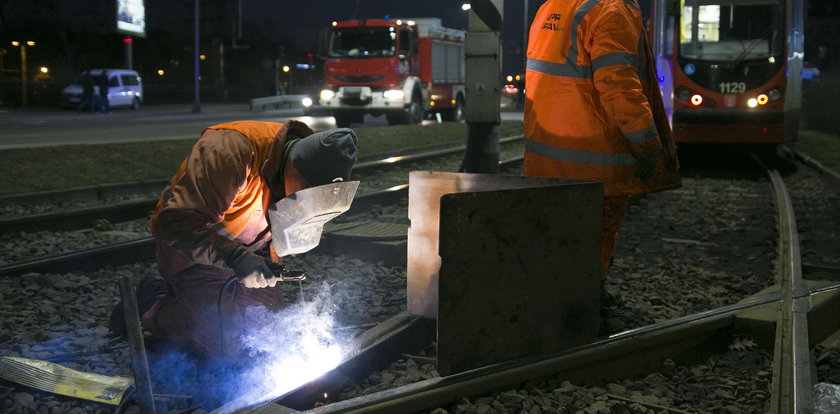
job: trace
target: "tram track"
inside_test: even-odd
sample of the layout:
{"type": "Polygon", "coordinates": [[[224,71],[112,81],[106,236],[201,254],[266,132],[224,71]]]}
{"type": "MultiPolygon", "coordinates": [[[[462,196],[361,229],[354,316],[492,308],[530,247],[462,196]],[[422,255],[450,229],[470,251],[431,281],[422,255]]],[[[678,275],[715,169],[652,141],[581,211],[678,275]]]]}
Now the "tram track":
{"type": "MultiPolygon", "coordinates": [[[[6,245],[5,249],[0,248],[0,275],[9,275],[29,271],[58,271],[63,262],[68,266],[72,263],[93,265],[100,260],[108,264],[127,263],[136,252],[144,260],[154,249],[148,246],[151,241],[146,222],[146,217],[157,202],[157,196],[86,207],[65,211],[46,212],[28,216],[10,217],[0,220],[0,247],[6,245]],[[51,243],[59,250],[57,254],[37,254],[14,246],[27,243],[21,239],[37,244],[37,238],[43,238],[46,232],[48,240],[53,233],[59,241],[51,243]],[[71,233],[65,239],[59,231],[86,229],[81,232],[71,233]]],[[[456,169],[464,150],[463,145],[425,152],[393,156],[361,163],[354,168],[354,179],[361,180],[363,194],[357,196],[349,214],[359,215],[369,210],[372,205],[392,202],[397,198],[407,196],[405,179],[412,168],[448,170],[456,169]]],[[[500,162],[502,168],[507,168],[521,160],[521,150],[522,135],[500,139],[502,144],[507,145],[506,156],[511,157],[500,162]]],[[[22,195],[19,200],[37,199],[66,201],[63,197],[77,197],[76,192],[61,191],[57,194],[22,195]]],[[[115,186],[108,186],[106,191],[96,188],[84,189],[79,191],[106,195],[110,200],[120,193],[115,186]]],[[[123,186],[132,190],[149,186],[148,182],[127,184],[123,186]]],[[[14,203],[13,197],[9,197],[4,201],[10,205],[14,203]]],[[[40,253],[48,249],[37,248],[40,253]]],[[[71,270],[77,267],[67,267],[71,270]]]]}
{"type": "MultiPolygon", "coordinates": [[[[0,197],[0,205],[5,215],[0,221],[0,234],[24,231],[29,232],[43,230],[55,231],[88,227],[97,220],[122,221],[144,217],[153,209],[159,197],[159,192],[168,184],[168,180],[152,180],[128,183],[111,184],[62,190],[20,194],[0,197]]],[[[465,146],[449,146],[426,151],[409,151],[405,153],[357,163],[353,170],[354,178],[358,176],[363,178],[363,182],[372,176],[379,178],[384,174],[392,174],[389,170],[407,171],[408,167],[425,161],[454,156],[462,156],[465,146]]],[[[512,144],[515,152],[521,153],[520,146],[524,137],[518,135],[499,139],[502,146],[512,144]]]]}
{"type": "MultiPolygon", "coordinates": [[[[616,265],[622,271],[621,275],[616,275],[611,284],[620,286],[634,297],[624,298],[627,305],[621,310],[632,324],[627,324],[634,329],[604,341],[590,345],[592,348],[569,350],[543,359],[555,361],[551,363],[545,361],[530,361],[532,365],[529,369],[515,368],[514,365],[505,365],[499,374],[490,371],[474,373],[479,378],[485,375],[498,378],[514,378],[514,382],[493,383],[491,386],[479,386],[473,382],[466,389],[470,390],[469,395],[477,395],[475,398],[469,398],[451,403],[442,401],[438,396],[430,397],[431,395],[461,394],[462,399],[467,395],[465,388],[452,388],[450,390],[435,390],[455,380],[451,378],[441,378],[435,374],[433,364],[428,361],[434,358],[434,354],[419,355],[411,351],[406,352],[395,351],[397,354],[410,352],[410,356],[404,356],[395,363],[404,367],[407,365],[424,365],[427,369],[411,374],[415,380],[412,387],[418,389],[426,384],[434,389],[423,391],[415,397],[406,397],[409,400],[415,401],[409,404],[416,404],[418,400],[423,401],[424,407],[428,406],[428,410],[438,409],[446,409],[447,412],[469,412],[485,404],[492,407],[501,400],[506,402],[502,406],[507,406],[519,400],[519,409],[524,409],[524,404],[539,405],[537,402],[542,400],[543,397],[553,400],[569,402],[570,399],[577,401],[588,401],[591,397],[593,404],[601,400],[604,403],[622,401],[627,409],[640,405],[653,409],[656,406],[672,408],[672,413],[685,408],[679,408],[676,404],[671,405],[667,396],[662,396],[658,402],[652,402],[652,397],[637,389],[634,391],[632,386],[623,384],[632,384],[633,382],[609,383],[607,388],[592,387],[576,380],[570,373],[561,381],[549,378],[547,388],[539,388],[544,385],[536,383],[536,379],[521,379],[520,372],[535,370],[540,373],[535,378],[552,376],[545,367],[552,366],[551,371],[571,361],[587,360],[584,355],[613,355],[613,362],[616,362],[619,367],[626,366],[627,360],[654,361],[647,364],[656,364],[664,367],[656,378],[662,377],[662,382],[667,384],[669,380],[684,381],[691,384],[696,375],[678,359],[664,362],[662,356],[666,354],[659,354],[662,338],[678,337],[678,338],[688,338],[679,346],[673,346],[678,349],[697,342],[690,338],[712,336],[718,340],[715,343],[718,347],[734,352],[731,347],[746,349],[734,353],[741,355],[745,353],[744,351],[759,352],[766,345],[766,338],[754,338],[755,332],[743,330],[743,320],[733,316],[740,313],[756,310],[750,307],[766,309],[767,307],[779,306],[781,295],[772,296],[772,292],[761,297],[759,292],[773,284],[769,282],[743,289],[733,289],[731,293],[735,299],[721,305],[721,301],[715,299],[708,299],[705,305],[691,303],[691,300],[699,301],[701,299],[682,300],[670,291],[663,291],[657,296],[643,285],[653,285],[654,289],[662,289],[663,285],[657,278],[650,278],[650,271],[643,273],[643,269],[653,266],[661,268],[674,267],[675,258],[682,258],[686,263],[696,259],[699,254],[722,255],[727,250],[726,242],[720,242],[717,238],[724,237],[732,242],[740,234],[736,231],[730,234],[732,226],[724,223],[729,219],[741,225],[752,226],[750,219],[744,220],[748,215],[743,211],[756,210],[756,206],[735,209],[736,211],[724,214],[715,210],[696,218],[698,222],[706,224],[705,236],[703,230],[694,235],[691,231],[665,231],[670,228],[668,223],[655,220],[642,213],[646,209],[658,210],[660,213],[664,213],[663,206],[670,202],[657,200],[657,198],[669,198],[673,196],[672,192],[659,193],[640,201],[634,209],[643,211],[632,212],[628,218],[628,228],[622,230],[622,240],[618,246],[624,246],[624,250],[619,252],[616,265]],[[741,308],[737,311],[730,307],[729,313],[719,310],[726,307],[748,306],[738,302],[737,297],[755,295],[768,301],[767,303],[754,303],[746,308],[741,308]],[[688,315],[703,314],[704,312],[723,312],[727,316],[717,316],[719,319],[712,318],[707,322],[696,321],[689,323],[678,318],[687,318],[688,315]],[[639,345],[642,348],[655,353],[647,359],[633,354],[627,342],[639,341],[639,344],[647,342],[647,345],[639,345]],[[494,394],[491,392],[505,385],[531,381],[531,386],[511,390],[504,390],[494,394]],[[682,332],[681,323],[698,326],[708,324],[708,330],[698,329],[699,333],[682,332]],[[639,238],[655,240],[651,245],[634,241],[639,238]],[[680,309],[667,309],[670,301],[680,304],[680,309]],[[643,256],[652,253],[660,256],[658,260],[647,259],[643,256]],[[542,396],[532,390],[545,389],[542,396]],[[645,300],[649,303],[646,309],[640,304],[645,300]],[[557,395],[548,392],[560,388],[557,395]],[[612,399],[605,399],[600,396],[611,395],[612,399]],[[430,406],[427,405],[430,400],[438,402],[430,406]],[[622,394],[621,387],[624,387],[628,394],[622,394]],[[506,369],[513,369],[514,375],[506,369]],[[637,277],[633,273],[642,273],[637,277]],[[562,382],[571,380],[573,383],[562,382]],[[723,244],[723,246],[715,246],[716,244],[723,244]],[[605,348],[596,348],[603,345],[605,348]],[[579,354],[577,352],[590,352],[579,354]],[[414,364],[407,361],[415,361],[414,364]],[[552,363],[560,364],[552,366],[552,363]]],[[[347,394],[337,402],[316,409],[313,412],[361,412],[355,409],[367,412],[370,408],[386,407],[385,409],[392,410],[394,401],[375,402],[376,392],[361,392],[367,396],[364,409],[352,406],[352,401],[362,397],[352,396],[352,393],[345,389],[342,394],[347,394]]],[[[743,189],[735,188],[736,186],[727,181],[722,184],[724,189],[695,191],[696,185],[692,182],[696,178],[692,176],[688,177],[686,193],[693,192],[697,194],[698,199],[709,196],[711,193],[726,193],[730,195],[718,200],[719,203],[731,203],[741,199],[751,200],[757,198],[765,200],[771,197],[753,195],[743,189]]],[[[398,314],[399,302],[404,301],[404,296],[397,296],[383,302],[388,303],[380,312],[372,312],[380,315],[365,318],[350,318],[343,321],[344,326],[368,326],[367,324],[388,320],[384,316],[398,314]]],[[[757,245],[747,251],[737,251],[743,260],[750,255],[757,255],[753,262],[766,262],[767,261],[762,255],[767,247],[767,236],[756,236],[756,240],[741,237],[742,243],[753,243],[757,245]]],[[[758,381],[758,387],[738,385],[747,391],[740,391],[732,394],[739,398],[753,398],[755,401],[771,401],[761,393],[761,385],[766,385],[765,391],[770,389],[770,382],[765,383],[758,381]]],[[[678,267],[673,271],[685,273],[686,270],[694,270],[695,273],[687,273],[693,279],[698,273],[704,273],[700,269],[702,267],[726,266],[726,262],[715,261],[678,267]]],[[[353,305],[353,299],[344,300],[342,314],[367,313],[370,314],[370,309],[353,305]]],[[[726,295],[730,283],[734,286],[734,282],[728,282],[720,274],[712,274],[706,283],[721,283],[722,280],[725,288],[716,292],[721,295],[726,295]]],[[[282,410],[282,405],[268,405],[269,406],[249,407],[250,411],[245,412],[280,412],[280,411],[258,411],[258,410],[282,410]]],[[[323,264],[309,263],[309,258],[296,258],[301,267],[323,268],[323,264]]],[[[154,269],[138,271],[140,266],[136,265],[129,268],[134,270],[122,270],[125,266],[118,267],[117,273],[137,272],[140,274],[152,272],[154,269]]],[[[837,288],[825,284],[818,293],[822,295],[833,295],[837,288]]],[[[379,218],[385,216],[399,217],[401,209],[398,207],[394,211],[380,213],[379,218]]],[[[725,398],[714,394],[698,394],[697,398],[714,397],[726,403],[731,403],[725,398]]],[[[395,374],[373,374],[379,378],[379,386],[388,386],[382,379],[395,374]]],[[[699,203],[696,200],[687,202],[702,209],[710,209],[711,206],[699,203]]],[[[758,213],[753,222],[760,223],[766,220],[767,214],[758,213]]],[[[49,275],[33,275],[39,281],[57,279],[49,275]]],[[[387,387],[392,398],[400,392],[400,387],[387,387]]],[[[673,219],[676,222],[683,220],[688,227],[694,227],[684,215],[673,219]]],[[[755,270],[754,273],[772,272],[773,265],[766,265],[765,270],[755,270]]],[[[711,411],[703,411],[703,405],[698,401],[696,411],[686,411],[686,412],[711,412],[711,411]]],[[[395,288],[395,281],[388,282],[390,288],[383,289],[386,296],[389,290],[395,288]]],[[[581,365],[570,365],[569,371],[579,372],[581,365]]],[[[679,287],[684,289],[697,289],[701,287],[685,284],[679,287]]],[[[366,329],[355,329],[357,335],[363,335],[366,329]]],[[[366,306],[375,306],[376,301],[365,301],[366,306]]],[[[755,378],[769,378],[770,376],[765,374],[756,375],[755,378]]],[[[771,229],[770,237],[775,245],[775,234],[771,229]]],[[[336,259],[341,263],[347,263],[347,258],[336,259]]],[[[361,387],[368,380],[358,380],[361,387]]],[[[290,300],[294,301],[294,292],[290,292],[290,300]]],[[[32,346],[26,350],[37,357],[31,353],[43,351],[32,351],[32,346]]],[[[373,266],[369,264],[360,264],[360,267],[373,266]]],[[[774,246],[770,246],[769,250],[776,251],[774,246]]],[[[0,340],[0,346],[8,340],[0,340]]],[[[381,411],[381,412],[404,412],[404,411],[381,411]]],[[[729,246],[729,250],[736,250],[733,246],[729,246]]],[[[85,275],[82,276],[92,280],[92,277],[85,275]]],[[[339,393],[330,393],[331,396],[339,395],[339,393]]],[[[766,182],[758,187],[768,186],[766,182]]],[[[769,369],[774,364],[767,363],[769,369]]],[[[743,411],[743,412],[763,412],[763,411],[743,411]]],[[[474,378],[471,381],[484,381],[474,378]]],[[[654,388],[668,386],[656,385],[654,388]]],[[[315,261],[324,260],[323,256],[315,261]]],[[[630,370],[619,374],[628,374],[630,370]]],[[[420,412],[427,408],[419,408],[420,412]]],[[[418,406],[409,407],[413,410],[418,406]]],[[[508,408],[516,409],[515,405],[508,408]]],[[[751,274],[741,276],[756,276],[751,274]]],[[[720,184],[715,180],[714,185],[720,184]]],[[[653,384],[652,380],[648,384],[653,384]]]]}
{"type": "MultiPolygon", "coordinates": [[[[808,365],[809,339],[818,341],[839,328],[837,313],[826,319],[825,314],[837,310],[840,282],[804,283],[801,278],[798,235],[791,201],[778,171],[768,169],[778,212],[779,231],[778,246],[779,255],[775,285],[736,304],[634,329],[578,349],[569,350],[535,361],[518,361],[480,369],[446,378],[438,377],[404,386],[364,395],[307,411],[312,413],[383,412],[486,412],[527,411],[536,406],[542,407],[535,412],[567,412],[558,409],[574,410],[571,405],[562,405],[562,394],[548,399],[559,404],[545,403],[548,392],[540,392],[538,397],[530,398],[522,388],[498,392],[502,400],[532,401],[531,405],[506,405],[497,397],[480,397],[486,392],[555,375],[553,388],[568,396],[577,388],[567,380],[576,380],[590,383],[640,372],[647,374],[662,372],[662,364],[669,366],[674,377],[674,360],[678,360],[681,352],[689,350],[696,355],[708,353],[702,347],[713,347],[710,338],[719,338],[714,342],[730,343],[729,350],[741,353],[747,348],[760,348],[752,339],[740,340],[754,336],[763,337],[761,347],[773,349],[772,378],[744,384],[729,381],[733,392],[722,391],[722,396],[749,402],[753,407],[735,403],[709,407],[698,403],[684,410],[674,405],[654,404],[638,395],[622,397],[603,390],[627,390],[614,382],[597,388],[601,396],[601,408],[607,408],[606,401],[614,401],[610,412],[631,412],[629,406],[663,409],[657,412],[739,412],[804,413],[811,409],[811,373],[808,365]],[[813,319],[820,333],[808,338],[808,319],[813,319]],[[471,404],[469,397],[477,395],[476,404],[471,404]],[[762,400],[766,407],[754,407],[762,400]],[[775,336],[774,342],[766,339],[775,336]]],[[[241,412],[278,412],[264,409],[241,412]]],[[[531,383],[531,389],[547,389],[531,383]]],[[[596,411],[595,404],[587,408],[596,411]]]]}

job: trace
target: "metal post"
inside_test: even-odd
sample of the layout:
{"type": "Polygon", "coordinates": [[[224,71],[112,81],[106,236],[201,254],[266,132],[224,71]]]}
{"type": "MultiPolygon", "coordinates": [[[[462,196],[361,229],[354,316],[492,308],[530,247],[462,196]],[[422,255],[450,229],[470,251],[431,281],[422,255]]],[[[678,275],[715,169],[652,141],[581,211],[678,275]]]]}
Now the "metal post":
{"type": "Polygon", "coordinates": [[[124,51],[125,67],[128,69],[133,69],[133,39],[130,37],[126,37],[123,41],[125,46],[124,51]]]}
{"type": "MultiPolygon", "coordinates": [[[[525,71],[527,64],[527,58],[528,36],[530,27],[529,10],[529,0],[523,0],[524,7],[523,16],[523,35],[522,54],[523,68],[522,72],[524,76],[525,71]]],[[[524,93],[521,90],[520,93],[524,93]]]]}
{"type": "Polygon", "coordinates": [[[157,414],[152,390],[151,379],[138,313],[138,306],[134,288],[130,281],[127,277],[122,277],[119,283],[130,353],[132,358],[132,365],[134,373],[137,401],[142,414],[157,414]]]}
{"type": "Polygon", "coordinates": [[[459,171],[470,173],[499,173],[500,84],[502,47],[500,34],[503,14],[503,0],[473,0],[471,4],[469,19],[469,30],[466,37],[465,52],[466,80],[466,94],[467,148],[459,171]]]}
{"type": "Polygon", "coordinates": [[[275,59],[274,70],[274,95],[280,95],[280,73],[282,69],[280,65],[280,59],[275,59]]]}
{"type": "Polygon", "coordinates": [[[195,29],[194,38],[194,103],[192,112],[197,113],[201,112],[200,97],[200,50],[200,0],[194,0],[194,31],[195,29]]]}
{"type": "Polygon", "coordinates": [[[27,68],[26,45],[26,42],[21,42],[20,46],[21,60],[21,83],[22,105],[24,107],[28,105],[28,95],[27,91],[28,87],[27,76],[28,69],[27,68]]]}
{"type": "Polygon", "coordinates": [[[218,51],[219,57],[219,86],[223,92],[224,102],[227,103],[228,95],[226,87],[225,64],[225,46],[223,42],[220,42],[218,51]]]}
{"type": "Polygon", "coordinates": [[[4,94],[3,92],[4,86],[4,73],[5,71],[4,58],[7,53],[7,49],[0,49],[0,107],[4,104],[3,98],[4,94]]]}

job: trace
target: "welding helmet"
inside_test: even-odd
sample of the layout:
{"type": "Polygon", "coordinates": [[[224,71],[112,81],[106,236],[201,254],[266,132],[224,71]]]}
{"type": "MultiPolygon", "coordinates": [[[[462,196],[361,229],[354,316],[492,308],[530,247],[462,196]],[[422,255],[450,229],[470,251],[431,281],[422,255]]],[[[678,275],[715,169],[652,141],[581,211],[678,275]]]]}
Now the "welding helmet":
{"type": "Polygon", "coordinates": [[[337,177],[344,181],[349,181],[350,175],[357,158],[357,138],[354,132],[348,128],[336,128],[315,133],[300,139],[293,139],[288,150],[288,160],[310,185],[317,186],[333,182],[337,177]]]}
{"type": "Polygon", "coordinates": [[[349,209],[360,181],[337,181],[328,184],[312,187],[298,191],[270,206],[268,212],[272,235],[272,245],[279,257],[307,252],[319,244],[325,223],[349,209]]]}

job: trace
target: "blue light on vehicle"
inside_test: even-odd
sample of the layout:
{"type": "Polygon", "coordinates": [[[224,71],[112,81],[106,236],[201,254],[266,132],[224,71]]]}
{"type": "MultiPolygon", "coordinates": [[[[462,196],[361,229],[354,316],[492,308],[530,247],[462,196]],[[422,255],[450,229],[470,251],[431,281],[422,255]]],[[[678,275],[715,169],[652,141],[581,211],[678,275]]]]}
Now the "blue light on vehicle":
{"type": "Polygon", "coordinates": [[[694,64],[688,63],[690,64],[686,64],[684,68],[684,72],[688,75],[692,75],[696,72],[696,68],[694,64]]]}

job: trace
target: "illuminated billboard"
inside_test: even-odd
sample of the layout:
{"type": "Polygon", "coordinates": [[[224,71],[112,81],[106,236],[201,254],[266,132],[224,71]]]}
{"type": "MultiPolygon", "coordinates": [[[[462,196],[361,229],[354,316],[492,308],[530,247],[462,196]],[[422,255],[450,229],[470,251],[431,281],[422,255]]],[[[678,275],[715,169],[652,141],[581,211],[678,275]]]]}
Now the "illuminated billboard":
{"type": "Polygon", "coordinates": [[[136,36],[145,37],[145,13],[144,0],[117,0],[117,31],[123,33],[136,36]]]}

